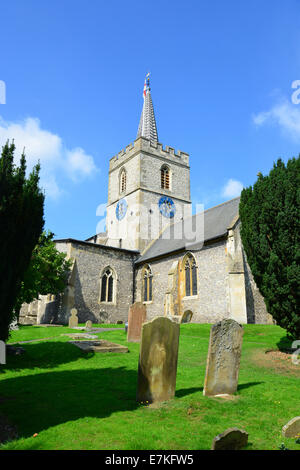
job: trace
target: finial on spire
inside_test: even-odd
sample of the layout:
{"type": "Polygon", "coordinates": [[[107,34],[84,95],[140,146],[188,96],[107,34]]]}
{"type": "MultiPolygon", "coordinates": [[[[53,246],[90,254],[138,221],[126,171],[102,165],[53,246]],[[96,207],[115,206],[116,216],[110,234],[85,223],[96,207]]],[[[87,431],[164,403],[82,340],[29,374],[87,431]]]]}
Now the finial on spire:
{"type": "Polygon", "coordinates": [[[143,94],[144,102],[140,121],[138,131],[137,138],[142,136],[152,141],[158,142],[158,138],[155,118],[152,100],[150,90],[150,71],[146,75],[144,85],[143,94]]]}

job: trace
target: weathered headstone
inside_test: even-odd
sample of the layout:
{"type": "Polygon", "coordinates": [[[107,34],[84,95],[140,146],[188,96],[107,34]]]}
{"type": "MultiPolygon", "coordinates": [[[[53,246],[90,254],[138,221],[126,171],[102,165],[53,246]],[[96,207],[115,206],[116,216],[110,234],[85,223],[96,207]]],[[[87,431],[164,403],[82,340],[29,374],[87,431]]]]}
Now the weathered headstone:
{"type": "Polygon", "coordinates": [[[93,321],[89,320],[86,322],[85,328],[89,330],[90,329],[92,329],[92,325],[93,327],[92,322],[93,321]]]}
{"type": "Polygon", "coordinates": [[[141,302],[136,302],[130,306],[129,311],[128,319],[127,342],[139,342],[141,338],[142,325],[146,320],[146,306],[141,302]]]}
{"type": "Polygon", "coordinates": [[[140,402],[147,402],[151,403],[165,401],[171,399],[175,394],[179,339],[180,325],[165,317],[157,317],[151,321],[143,324],[142,328],[141,343],[138,368],[138,379],[136,400],[140,402]]]}
{"type": "Polygon", "coordinates": [[[218,322],[211,327],[209,346],[207,359],[206,372],[203,394],[207,396],[211,396],[229,394],[234,394],[237,390],[241,351],[242,347],[243,329],[241,325],[234,320],[230,319],[218,322]]]}
{"type": "Polygon", "coordinates": [[[246,431],[235,428],[230,428],[222,433],[217,435],[213,440],[212,445],[212,450],[238,450],[247,446],[248,440],[248,434],[246,431]]]}
{"type": "Polygon", "coordinates": [[[78,320],[77,313],[77,309],[73,308],[71,311],[71,316],[69,318],[69,328],[73,328],[78,326],[78,320]]]}
{"type": "Polygon", "coordinates": [[[296,417],[295,417],[288,422],[284,427],[283,425],[282,432],[283,436],[288,438],[292,438],[300,436],[300,416],[296,417]]]}

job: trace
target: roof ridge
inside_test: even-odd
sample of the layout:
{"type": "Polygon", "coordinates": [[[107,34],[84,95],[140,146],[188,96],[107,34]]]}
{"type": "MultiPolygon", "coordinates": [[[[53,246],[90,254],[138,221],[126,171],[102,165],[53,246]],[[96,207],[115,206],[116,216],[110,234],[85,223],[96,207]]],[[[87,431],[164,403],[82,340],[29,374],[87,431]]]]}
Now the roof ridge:
{"type": "MultiPolygon", "coordinates": [[[[229,203],[240,198],[240,196],[233,198],[217,205],[212,207],[205,210],[204,213],[216,208],[229,203]]],[[[198,214],[193,214],[196,215],[198,214]]]]}

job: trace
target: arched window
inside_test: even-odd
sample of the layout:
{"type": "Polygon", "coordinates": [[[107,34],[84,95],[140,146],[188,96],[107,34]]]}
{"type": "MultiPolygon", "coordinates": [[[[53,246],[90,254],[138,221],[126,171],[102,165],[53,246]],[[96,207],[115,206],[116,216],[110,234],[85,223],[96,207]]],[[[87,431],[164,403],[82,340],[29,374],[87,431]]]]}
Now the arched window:
{"type": "Polygon", "coordinates": [[[143,269],[142,273],[143,283],[143,301],[152,301],[152,281],[153,277],[151,269],[149,265],[146,265],[143,269]]]}
{"type": "Polygon", "coordinates": [[[165,165],[161,168],[161,188],[164,189],[170,189],[170,172],[169,168],[165,165]]]}
{"type": "Polygon", "coordinates": [[[185,295],[186,297],[190,296],[194,296],[197,295],[197,268],[196,263],[194,257],[190,254],[189,254],[185,257],[183,265],[185,274],[185,295]]]}
{"type": "Polygon", "coordinates": [[[120,193],[122,193],[126,191],[126,170],[123,168],[120,174],[120,193]]]}
{"type": "Polygon", "coordinates": [[[114,298],[115,278],[114,274],[111,268],[107,267],[103,272],[103,273],[101,277],[101,286],[100,301],[103,302],[113,302],[114,298]]]}

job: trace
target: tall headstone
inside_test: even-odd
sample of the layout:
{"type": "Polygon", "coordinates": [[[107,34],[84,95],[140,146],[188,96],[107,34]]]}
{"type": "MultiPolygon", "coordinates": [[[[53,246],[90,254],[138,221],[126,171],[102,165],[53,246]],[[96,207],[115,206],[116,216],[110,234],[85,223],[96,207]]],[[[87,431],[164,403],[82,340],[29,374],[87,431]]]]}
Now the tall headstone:
{"type": "Polygon", "coordinates": [[[241,325],[234,320],[229,319],[218,322],[211,327],[210,338],[207,360],[206,373],[203,394],[207,396],[212,396],[226,394],[230,395],[235,393],[237,389],[241,354],[243,333],[243,329],[241,325]]]}
{"type": "Polygon", "coordinates": [[[142,329],[140,353],[138,368],[137,401],[151,403],[165,401],[170,399],[175,396],[178,353],[180,325],[165,317],[157,317],[151,321],[143,324],[142,329]]]}
{"type": "Polygon", "coordinates": [[[69,318],[69,328],[73,328],[78,326],[78,320],[77,313],[77,309],[73,308],[72,310],[71,308],[71,316],[69,318]]]}
{"type": "Polygon", "coordinates": [[[129,311],[128,319],[127,342],[139,342],[141,338],[142,325],[146,320],[146,306],[141,302],[136,302],[130,306],[129,311]]]}

